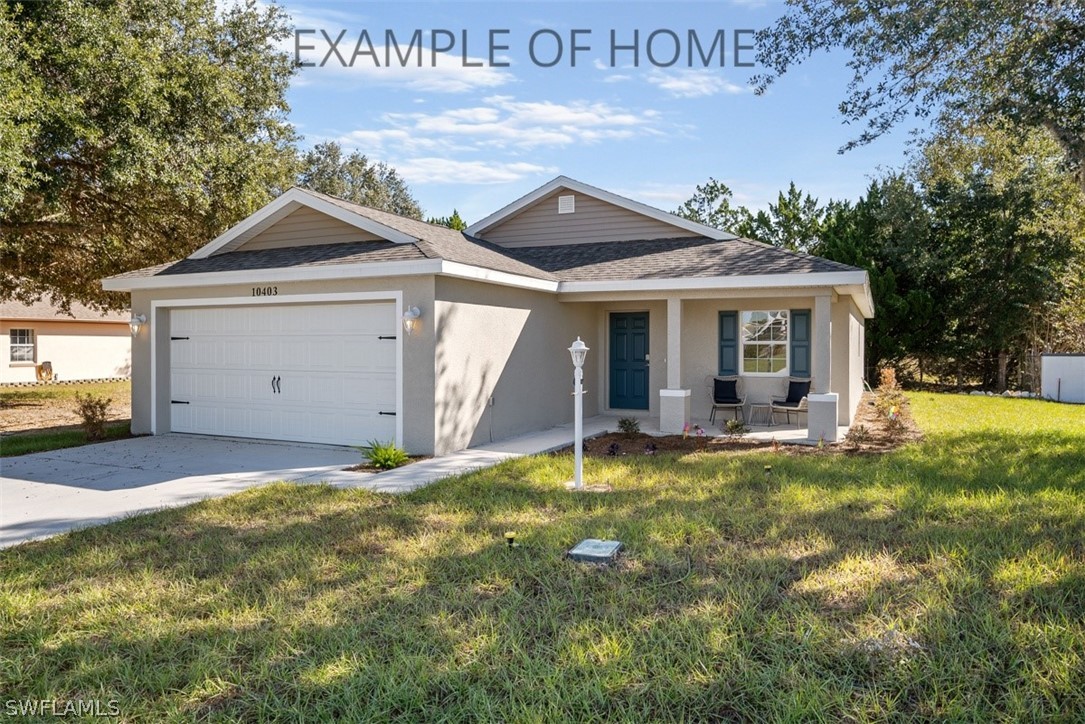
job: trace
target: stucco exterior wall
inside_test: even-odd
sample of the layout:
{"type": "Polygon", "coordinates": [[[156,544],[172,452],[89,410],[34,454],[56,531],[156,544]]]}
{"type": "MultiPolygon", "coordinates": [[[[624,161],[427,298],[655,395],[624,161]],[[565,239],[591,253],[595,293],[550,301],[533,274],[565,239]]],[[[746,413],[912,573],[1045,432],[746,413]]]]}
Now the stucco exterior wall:
{"type": "Polygon", "coordinates": [[[48,321],[5,319],[0,322],[0,382],[31,382],[36,380],[35,363],[11,362],[10,329],[30,329],[34,331],[36,363],[51,362],[56,380],[77,380],[128,376],[131,371],[131,338],[129,326],[124,322],[48,321]]]}
{"type": "Polygon", "coordinates": [[[594,383],[600,358],[593,310],[586,306],[563,304],[555,295],[438,276],[436,280],[436,340],[433,363],[436,385],[433,415],[437,455],[571,421],[573,413],[572,386],[572,365],[567,349],[578,334],[593,351],[588,356],[585,372],[585,416],[597,414],[599,389],[594,383]]]}
{"type": "Polygon", "coordinates": [[[169,307],[160,305],[152,314],[153,301],[233,298],[251,300],[252,304],[287,304],[300,295],[364,292],[402,292],[404,306],[418,306],[422,314],[420,328],[414,334],[403,338],[403,409],[396,412],[403,417],[403,445],[411,454],[434,454],[434,352],[436,336],[434,322],[434,278],[430,275],[383,279],[277,283],[278,294],[273,297],[252,297],[252,284],[227,285],[210,287],[187,287],[148,291],[135,291],[132,295],[132,314],[146,314],[149,321],[132,342],[132,431],[137,434],[169,432],[170,426],[169,381],[170,359],[169,307]],[[152,345],[154,349],[155,371],[151,371],[152,345]],[[152,398],[156,417],[152,425],[152,398]]]}

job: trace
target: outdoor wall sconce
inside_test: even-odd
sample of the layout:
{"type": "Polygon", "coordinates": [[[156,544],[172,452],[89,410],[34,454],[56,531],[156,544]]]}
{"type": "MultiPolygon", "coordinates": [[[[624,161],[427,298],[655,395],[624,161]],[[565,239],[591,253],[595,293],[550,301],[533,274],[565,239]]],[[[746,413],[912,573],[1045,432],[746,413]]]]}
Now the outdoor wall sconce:
{"type": "Polygon", "coordinates": [[[133,315],[129,323],[132,336],[134,337],[138,336],[139,331],[146,322],[146,316],[142,314],[137,315],[133,315]]]}
{"type": "Polygon", "coordinates": [[[404,312],[402,316],[404,328],[408,336],[412,335],[418,328],[420,324],[421,313],[418,307],[414,306],[409,306],[404,312]]]}

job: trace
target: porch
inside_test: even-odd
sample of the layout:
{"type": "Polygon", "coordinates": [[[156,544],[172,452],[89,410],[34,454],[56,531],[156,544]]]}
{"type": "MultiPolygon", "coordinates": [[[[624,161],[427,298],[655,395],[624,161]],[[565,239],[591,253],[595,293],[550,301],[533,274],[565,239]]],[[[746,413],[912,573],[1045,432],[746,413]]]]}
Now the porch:
{"type": "Polygon", "coordinates": [[[708,435],[724,435],[723,424],[731,414],[722,410],[710,424],[713,376],[732,376],[740,378],[740,392],[745,398],[744,416],[752,439],[830,443],[841,439],[849,427],[862,386],[863,317],[852,298],[831,288],[802,288],[785,290],[691,290],[654,297],[610,292],[606,301],[597,294],[578,294],[575,301],[594,302],[598,320],[596,389],[601,391],[597,412],[615,421],[623,417],[637,417],[643,431],[652,434],[681,434],[683,429],[701,427],[708,435]],[[791,377],[810,379],[807,409],[796,424],[764,424],[768,401],[786,396],[791,377]],[[769,331],[762,336],[743,336],[758,325],[769,331]]]}

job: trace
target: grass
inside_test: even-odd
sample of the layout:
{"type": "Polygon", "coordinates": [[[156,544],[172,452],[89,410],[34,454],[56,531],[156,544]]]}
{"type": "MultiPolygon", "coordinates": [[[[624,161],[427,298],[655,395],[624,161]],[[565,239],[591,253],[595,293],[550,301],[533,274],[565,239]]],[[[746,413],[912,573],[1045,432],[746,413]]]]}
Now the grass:
{"type": "MultiPolygon", "coordinates": [[[[6,435],[0,439],[0,458],[80,446],[89,444],[83,429],[61,429],[42,432],[29,432],[6,435]]],[[[125,438],[131,435],[129,421],[106,423],[104,439],[96,442],[102,442],[125,438]]]]}
{"type": "Polygon", "coordinates": [[[610,494],[571,494],[562,489],[572,463],[568,456],[521,459],[396,498],[319,486],[272,485],[0,552],[0,687],[5,699],[116,699],[124,720],[603,720],[954,720],[961,721],[1082,720],[1085,701],[1085,408],[1030,401],[916,393],[910,400],[926,440],[885,455],[698,454],[586,460],[586,478],[615,486],[610,494]],[[586,536],[620,538],[627,546],[626,560],[612,569],[564,562],[561,552],[586,536]],[[516,530],[523,548],[505,548],[504,531],[516,530]]]}
{"type": "Polygon", "coordinates": [[[74,403],[76,393],[91,394],[116,400],[128,398],[130,391],[130,380],[121,380],[112,382],[57,384],[39,385],[23,387],[14,385],[0,386],[0,404],[11,405],[57,401],[70,401],[74,403]]]}

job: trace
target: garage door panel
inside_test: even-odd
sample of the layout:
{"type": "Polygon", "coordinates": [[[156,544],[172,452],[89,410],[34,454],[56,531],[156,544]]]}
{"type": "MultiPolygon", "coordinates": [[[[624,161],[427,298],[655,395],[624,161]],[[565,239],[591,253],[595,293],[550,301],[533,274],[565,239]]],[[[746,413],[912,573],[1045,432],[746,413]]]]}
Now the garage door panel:
{"type": "Polygon", "coordinates": [[[174,431],[338,444],[361,444],[370,439],[394,440],[396,424],[395,412],[397,381],[396,339],[378,340],[379,335],[394,336],[397,332],[396,307],[388,302],[333,305],[282,305],[172,310],[171,334],[190,338],[171,342],[171,396],[191,404],[172,406],[172,426],[174,431]]]}

